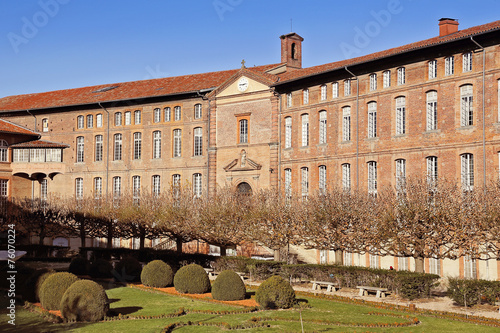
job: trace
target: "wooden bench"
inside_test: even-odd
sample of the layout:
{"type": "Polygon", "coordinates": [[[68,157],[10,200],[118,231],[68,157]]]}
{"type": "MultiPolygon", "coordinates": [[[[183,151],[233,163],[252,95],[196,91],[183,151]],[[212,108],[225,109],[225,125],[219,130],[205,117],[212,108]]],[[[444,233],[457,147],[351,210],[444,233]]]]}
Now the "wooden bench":
{"type": "Polygon", "coordinates": [[[210,280],[214,280],[217,276],[220,273],[216,272],[213,268],[204,268],[204,269],[208,275],[208,276],[210,280]]]}
{"type": "Polygon", "coordinates": [[[250,277],[247,273],[241,272],[234,272],[239,275],[243,282],[244,281],[246,280],[244,279],[248,279],[249,281],[250,277]]]}
{"type": "Polygon", "coordinates": [[[378,298],[382,297],[386,297],[387,292],[388,294],[388,289],[386,288],[373,287],[365,286],[357,286],[357,287],[359,290],[359,296],[367,296],[368,294],[368,292],[376,292],[376,297],[378,298]]]}
{"type": "Polygon", "coordinates": [[[499,306],[499,309],[498,310],[500,314],[500,302],[495,302],[495,305],[499,306]]]}
{"type": "Polygon", "coordinates": [[[327,292],[334,292],[338,289],[340,289],[339,284],[334,282],[318,281],[310,281],[313,283],[312,288],[312,290],[321,290],[322,287],[327,287],[327,292]]]}

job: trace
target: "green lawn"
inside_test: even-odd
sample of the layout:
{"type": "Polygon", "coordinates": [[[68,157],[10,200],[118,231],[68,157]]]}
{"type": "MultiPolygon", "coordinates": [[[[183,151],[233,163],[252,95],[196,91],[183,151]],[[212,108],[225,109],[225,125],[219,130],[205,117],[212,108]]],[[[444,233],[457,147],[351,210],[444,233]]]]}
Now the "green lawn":
{"type": "Polygon", "coordinates": [[[55,324],[46,322],[37,314],[31,313],[21,307],[16,308],[16,326],[8,325],[5,307],[1,308],[0,331],[5,332],[94,332],[98,333],[127,332],[159,332],[168,325],[174,323],[196,323],[196,325],[177,327],[174,332],[221,332],[220,324],[226,323],[230,325],[255,325],[260,326],[265,322],[270,326],[247,328],[244,332],[301,332],[300,317],[302,317],[305,332],[465,332],[500,332],[498,327],[490,327],[431,317],[419,314],[411,314],[411,318],[416,317],[420,320],[420,325],[405,327],[371,327],[363,326],[371,323],[406,323],[412,320],[404,317],[407,313],[375,308],[369,306],[348,304],[319,298],[299,296],[301,307],[287,310],[259,311],[250,313],[221,315],[214,312],[239,310],[242,308],[164,294],[153,293],[129,287],[121,287],[107,290],[111,302],[110,308],[117,313],[132,316],[156,316],[175,313],[181,308],[185,308],[186,314],[173,318],[151,319],[131,319],[94,323],[64,324],[55,324]],[[197,326],[199,323],[217,325],[219,326],[197,326]],[[206,313],[194,313],[189,311],[198,311],[206,313]],[[354,323],[362,326],[354,327],[354,323]]]}

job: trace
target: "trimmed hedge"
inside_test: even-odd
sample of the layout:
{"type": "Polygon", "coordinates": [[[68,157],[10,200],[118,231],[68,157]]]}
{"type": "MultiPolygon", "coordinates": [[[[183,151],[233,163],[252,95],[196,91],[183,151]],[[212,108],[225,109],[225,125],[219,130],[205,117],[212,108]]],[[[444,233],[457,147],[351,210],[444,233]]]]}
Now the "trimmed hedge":
{"type": "Polygon", "coordinates": [[[109,309],[109,301],[104,288],[96,282],[89,280],[80,280],[73,283],[65,292],[61,300],[60,305],[61,314],[66,321],[81,321],[94,322],[102,320],[108,311],[109,309]]]}
{"type": "Polygon", "coordinates": [[[72,284],[78,280],[77,276],[71,273],[65,272],[60,272],[58,273],[54,273],[47,277],[41,286],[40,291],[40,300],[42,307],[48,310],[59,310],[60,303],[63,296],[65,292],[72,284]]]}
{"type": "Polygon", "coordinates": [[[177,271],[174,277],[174,287],[179,293],[198,294],[207,293],[210,289],[210,281],[207,274],[204,269],[200,265],[194,264],[189,264],[191,265],[184,266],[177,271]]]}
{"type": "Polygon", "coordinates": [[[122,282],[129,282],[140,281],[141,272],[142,270],[142,266],[140,262],[136,258],[132,257],[126,257],[121,260],[115,265],[115,272],[116,274],[114,278],[122,282]]]}
{"type": "Polygon", "coordinates": [[[89,275],[93,278],[109,278],[113,277],[113,268],[112,264],[108,260],[101,258],[94,260],[90,266],[89,273],[89,275]]]}
{"type": "Polygon", "coordinates": [[[448,290],[449,297],[460,306],[472,306],[482,302],[494,305],[498,298],[500,298],[500,281],[477,280],[454,278],[448,278],[449,285],[448,290]]]}
{"type": "Polygon", "coordinates": [[[76,257],[71,260],[68,270],[68,272],[69,272],[76,275],[87,275],[89,271],[90,264],[88,260],[86,258],[80,257],[76,257]]]}
{"type": "Polygon", "coordinates": [[[272,276],[262,283],[259,287],[256,293],[255,298],[257,302],[264,308],[269,309],[284,309],[292,307],[296,302],[295,292],[289,282],[279,276],[272,276]]]}
{"type": "Polygon", "coordinates": [[[141,280],[142,284],[146,286],[162,288],[168,286],[172,285],[173,281],[173,272],[171,267],[167,264],[161,260],[155,260],[150,262],[142,269],[141,276],[141,280]]]}
{"type": "Polygon", "coordinates": [[[238,274],[233,271],[229,270],[225,270],[220,273],[215,280],[212,285],[211,292],[213,298],[217,300],[228,301],[241,300],[245,298],[246,293],[246,289],[244,284],[241,278],[238,274]]]}

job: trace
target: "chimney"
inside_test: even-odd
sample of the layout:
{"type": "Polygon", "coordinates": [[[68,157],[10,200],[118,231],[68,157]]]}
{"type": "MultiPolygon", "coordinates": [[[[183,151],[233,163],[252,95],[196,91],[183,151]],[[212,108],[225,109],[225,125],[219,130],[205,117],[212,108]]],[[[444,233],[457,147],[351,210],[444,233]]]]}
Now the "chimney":
{"type": "Polygon", "coordinates": [[[458,24],[459,26],[458,20],[449,18],[441,18],[439,21],[439,37],[443,37],[449,35],[458,31],[458,24]]]}
{"type": "Polygon", "coordinates": [[[281,62],[286,64],[288,69],[300,69],[302,66],[302,42],[304,39],[296,33],[288,33],[290,34],[280,36],[281,42],[281,62]]]}

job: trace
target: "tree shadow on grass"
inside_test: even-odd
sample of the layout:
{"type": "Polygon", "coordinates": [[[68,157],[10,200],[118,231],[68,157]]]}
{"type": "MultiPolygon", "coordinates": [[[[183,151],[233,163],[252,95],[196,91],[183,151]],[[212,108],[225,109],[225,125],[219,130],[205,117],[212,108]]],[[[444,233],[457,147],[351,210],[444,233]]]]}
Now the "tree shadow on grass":
{"type": "Polygon", "coordinates": [[[119,314],[123,315],[127,315],[132,314],[144,308],[140,307],[133,306],[131,307],[123,307],[110,309],[108,316],[115,317],[113,316],[118,316],[119,314]]]}

